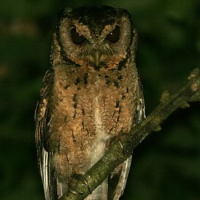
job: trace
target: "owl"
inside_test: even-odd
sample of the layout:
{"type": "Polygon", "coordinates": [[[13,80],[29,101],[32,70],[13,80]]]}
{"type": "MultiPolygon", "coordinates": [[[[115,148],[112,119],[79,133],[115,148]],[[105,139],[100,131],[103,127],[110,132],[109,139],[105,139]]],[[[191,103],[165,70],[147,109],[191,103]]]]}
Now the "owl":
{"type": "MultiPolygon", "coordinates": [[[[40,99],[37,104],[35,116],[36,126],[36,142],[38,161],[46,200],[58,200],[69,188],[69,183],[75,176],[85,174],[105,153],[109,149],[113,137],[117,138],[119,134],[128,134],[129,131],[144,118],[144,103],[142,89],[136,67],[135,60],[135,55],[137,36],[128,12],[123,9],[119,9],[106,6],[97,6],[88,8],[84,7],[73,9],[66,8],[53,34],[51,49],[50,61],[51,65],[44,77],[40,94],[40,99]]],[[[131,156],[114,170],[85,200],[118,200],[124,191],[131,163],[131,156]]]]}

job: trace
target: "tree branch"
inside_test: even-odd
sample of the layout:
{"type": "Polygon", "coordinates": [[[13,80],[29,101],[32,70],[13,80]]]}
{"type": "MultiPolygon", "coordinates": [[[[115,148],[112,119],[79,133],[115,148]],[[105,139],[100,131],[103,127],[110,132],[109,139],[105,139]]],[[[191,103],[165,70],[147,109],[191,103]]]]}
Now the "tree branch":
{"type": "Polygon", "coordinates": [[[68,192],[61,197],[60,200],[82,200],[95,189],[98,185],[102,183],[106,178],[117,166],[128,158],[136,147],[152,132],[159,129],[162,122],[170,116],[173,112],[179,108],[184,108],[189,107],[189,102],[195,102],[200,101],[200,70],[195,68],[189,76],[185,85],[174,94],[172,95],[167,92],[163,93],[160,100],[160,104],[153,110],[149,116],[138,125],[132,128],[129,134],[122,134],[118,137],[113,139],[113,142],[110,148],[102,158],[84,175],[79,177],[74,178],[70,184],[68,192]]]}

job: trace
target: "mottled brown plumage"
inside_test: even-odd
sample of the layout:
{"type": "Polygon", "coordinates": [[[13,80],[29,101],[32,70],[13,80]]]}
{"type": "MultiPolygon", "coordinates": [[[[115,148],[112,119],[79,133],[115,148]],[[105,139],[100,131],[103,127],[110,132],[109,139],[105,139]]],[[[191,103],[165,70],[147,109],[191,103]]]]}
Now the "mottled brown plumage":
{"type": "MultiPolygon", "coordinates": [[[[144,104],[142,92],[135,62],[136,33],[133,29],[128,12],[122,9],[116,9],[104,6],[87,8],[79,8],[74,10],[66,9],[53,36],[51,59],[52,66],[47,72],[44,78],[40,95],[40,100],[37,106],[35,118],[36,122],[36,142],[41,175],[43,182],[46,200],[56,200],[68,190],[68,184],[71,178],[77,174],[83,174],[101,158],[109,147],[111,138],[122,132],[126,133],[144,117],[144,104]]],[[[130,158],[115,169],[113,173],[90,195],[85,200],[118,200],[122,194],[125,186],[130,166],[131,158],[130,158]],[[119,178],[117,183],[108,184],[116,174],[119,178]],[[115,188],[110,188],[112,184],[115,188]]]]}

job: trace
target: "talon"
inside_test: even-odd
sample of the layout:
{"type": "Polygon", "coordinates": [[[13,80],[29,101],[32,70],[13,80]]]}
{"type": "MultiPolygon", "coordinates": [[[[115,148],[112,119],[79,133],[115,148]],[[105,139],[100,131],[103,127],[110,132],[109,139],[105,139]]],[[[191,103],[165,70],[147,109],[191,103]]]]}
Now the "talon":
{"type": "Polygon", "coordinates": [[[91,188],[90,190],[89,184],[87,180],[87,179],[84,178],[84,182],[86,186],[87,185],[88,190],[90,194],[92,193],[91,188]]]}
{"type": "Polygon", "coordinates": [[[69,191],[74,194],[77,194],[75,195],[81,194],[81,193],[74,190],[70,188],[69,187],[69,191]]]}
{"type": "Polygon", "coordinates": [[[120,146],[123,151],[124,151],[124,148],[121,142],[122,141],[118,141],[120,146]]]}

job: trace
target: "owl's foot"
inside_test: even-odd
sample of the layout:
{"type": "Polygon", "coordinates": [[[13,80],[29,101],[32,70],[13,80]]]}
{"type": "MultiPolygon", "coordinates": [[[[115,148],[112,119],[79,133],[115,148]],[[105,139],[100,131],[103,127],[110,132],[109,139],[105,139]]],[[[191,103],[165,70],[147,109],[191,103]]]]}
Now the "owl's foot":
{"type": "Polygon", "coordinates": [[[92,191],[89,186],[89,184],[87,180],[87,179],[84,178],[83,175],[79,174],[75,174],[71,180],[70,182],[69,191],[74,194],[80,195],[84,193],[81,191],[75,190],[74,187],[75,189],[74,185],[76,185],[77,181],[81,181],[84,185],[86,185],[88,190],[91,195],[92,191]]]}
{"type": "MultiPolygon", "coordinates": [[[[123,145],[124,139],[127,139],[125,137],[129,136],[127,135],[121,135],[119,139],[118,140],[119,145],[122,150],[124,156],[130,156],[132,153],[131,143],[130,145],[125,143],[125,145],[124,143],[123,145]],[[126,146],[126,147],[125,149],[124,145],[126,146]],[[130,148],[127,148],[128,147],[130,148]]],[[[130,140],[131,142],[131,137],[130,140]]]]}
{"type": "Polygon", "coordinates": [[[93,190],[91,190],[87,179],[83,178],[85,179],[83,180],[85,184],[86,185],[87,185],[88,190],[91,195],[92,191],[93,190]]]}

